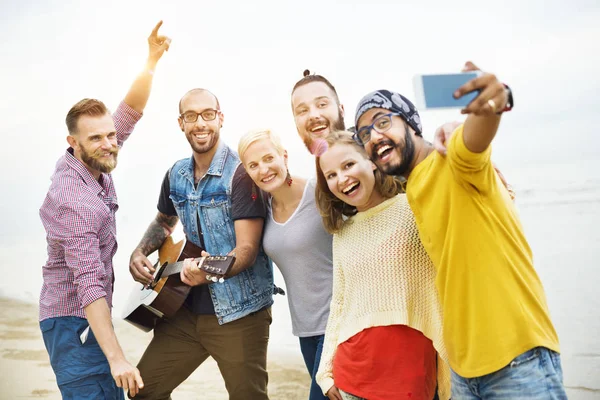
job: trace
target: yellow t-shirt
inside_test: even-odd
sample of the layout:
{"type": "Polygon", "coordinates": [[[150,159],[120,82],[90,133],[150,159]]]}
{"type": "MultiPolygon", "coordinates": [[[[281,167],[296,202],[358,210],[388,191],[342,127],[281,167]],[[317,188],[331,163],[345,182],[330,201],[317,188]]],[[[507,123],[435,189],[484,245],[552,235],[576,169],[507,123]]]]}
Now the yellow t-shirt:
{"type": "Polygon", "coordinates": [[[551,321],[542,284],[534,269],[531,250],[526,239],[515,207],[506,189],[501,182],[491,163],[491,146],[482,153],[473,153],[464,145],[462,124],[450,139],[445,157],[434,151],[411,172],[407,184],[407,197],[415,215],[422,243],[437,269],[436,286],[439,293],[444,319],[444,338],[451,366],[455,372],[466,378],[482,376],[503,368],[517,356],[537,346],[542,346],[558,352],[559,348],[557,335],[551,321]]]}

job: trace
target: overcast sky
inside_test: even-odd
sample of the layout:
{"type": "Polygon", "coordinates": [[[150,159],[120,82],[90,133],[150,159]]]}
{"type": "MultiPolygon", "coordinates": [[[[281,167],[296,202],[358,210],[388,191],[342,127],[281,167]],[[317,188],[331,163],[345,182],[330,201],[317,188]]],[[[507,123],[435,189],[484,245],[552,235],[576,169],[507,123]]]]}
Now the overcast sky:
{"type": "MultiPolygon", "coordinates": [[[[347,110],[346,123],[351,126],[355,105],[364,94],[378,88],[394,89],[413,99],[412,78],[415,73],[457,72],[468,59],[494,73],[514,89],[516,109],[505,116],[494,146],[494,158],[503,168],[565,164],[577,171],[576,163],[597,159],[600,142],[597,134],[600,81],[600,56],[598,50],[600,7],[598,1],[454,1],[387,2],[371,1],[142,1],[2,1],[0,6],[0,72],[2,132],[0,228],[2,254],[28,241],[32,258],[26,262],[37,270],[44,262],[44,234],[38,215],[56,161],[66,148],[64,117],[71,106],[83,97],[98,97],[114,110],[145,63],[147,36],[158,20],[165,20],[160,32],[173,38],[171,50],[165,54],[156,70],[153,91],[143,118],[121,152],[115,176],[120,205],[118,216],[120,269],[156,211],[156,201],[163,173],[175,160],[191,155],[188,144],[177,125],[177,103],[182,94],[194,87],[206,87],[218,96],[226,118],[221,137],[235,149],[239,137],[250,128],[269,127],[281,134],[288,149],[292,173],[313,174],[313,162],[296,135],[290,104],[291,89],[306,68],[330,78],[347,110]]],[[[461,118],[458,111],[422,112],[426,137],[443,121],[461,118]]]]}

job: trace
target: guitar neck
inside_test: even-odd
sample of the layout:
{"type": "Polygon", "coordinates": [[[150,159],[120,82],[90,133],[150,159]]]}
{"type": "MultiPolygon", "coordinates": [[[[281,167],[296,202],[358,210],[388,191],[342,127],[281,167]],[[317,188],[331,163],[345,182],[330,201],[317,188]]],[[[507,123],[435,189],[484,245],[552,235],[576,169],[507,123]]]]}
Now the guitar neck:
{"type": "MultiPolygon", "coordinates": [[[[205,257],[194,258],[194,260],[198,262],[198,268],[211,274],[226,275],[236,260],[234,256],[209,256],[205,257]]],[[[182,261],[178,261],[167,265],[161,268],[157,274],[154,280],[156,282],[162,278],[177,274],[178,274],[182,271],[184,262],[182,261]]]]}
{"type": "MultiPolygon", "coordinates": [[[[156,280],[160,279],[160,278],[169,276],[178,273],[180,273],[183,268],[184,261],[180,261],[172,263],[169,264],[161,271],[160,276],[157,276],[156,280]]],[[[199,260],[201,259],[197,259],[195,260],[199,260]]]]}

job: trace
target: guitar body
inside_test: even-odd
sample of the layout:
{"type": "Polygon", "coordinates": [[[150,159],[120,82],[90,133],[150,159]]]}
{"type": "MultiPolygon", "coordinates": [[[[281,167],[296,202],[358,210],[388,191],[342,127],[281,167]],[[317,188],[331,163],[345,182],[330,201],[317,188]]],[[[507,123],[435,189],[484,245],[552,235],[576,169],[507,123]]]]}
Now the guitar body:
{"type": "MultiPolygon", "coordinates": [[[[159,260],[155,267],[155,283],[149,288],[144,287],[140,290],[136,290],[124,317],[128,322],[145,331],[149,331],[153,329],[159,319],[172,317],[183,304],[190,291],[191,287],[183,283],[178,272],[165,276],[161,276],[168,266],[188,258],[196,258],[201,257],[201,248],[184,239],[176,243],[170,235],[158,251],[159,260]]],[[[232,265],[235,257],[210,257],[206,259],[228,259],[232,265]]]]}

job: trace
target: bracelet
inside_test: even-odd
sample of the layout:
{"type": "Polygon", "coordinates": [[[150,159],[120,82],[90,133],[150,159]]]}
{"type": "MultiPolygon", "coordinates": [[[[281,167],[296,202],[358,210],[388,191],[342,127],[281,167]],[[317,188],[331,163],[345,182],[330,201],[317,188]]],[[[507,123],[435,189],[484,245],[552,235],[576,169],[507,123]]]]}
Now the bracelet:
{"type": "Polygon", "coordinates": [[[503,84],[505,88],[505,89],[508,93],[508,98],[505,106],[503,110],[497,112],[498,115],[504,113],[502,112],[507,112],[512,110],[514,106],[514,100],[513,96],[512,91],[508,85],[507,84],[503,84]]]}

